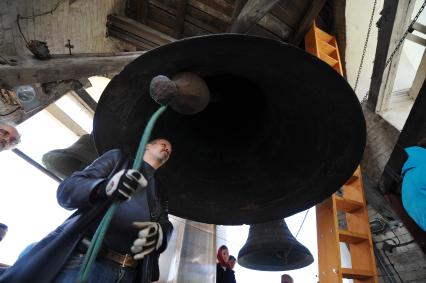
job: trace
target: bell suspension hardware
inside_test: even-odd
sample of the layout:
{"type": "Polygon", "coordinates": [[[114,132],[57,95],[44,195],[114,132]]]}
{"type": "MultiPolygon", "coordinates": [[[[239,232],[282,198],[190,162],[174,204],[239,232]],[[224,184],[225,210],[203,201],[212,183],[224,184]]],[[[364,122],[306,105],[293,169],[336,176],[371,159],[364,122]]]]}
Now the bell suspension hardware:
{"type": "MultiPolygon", "coordinates": [[[[343,186],[343,196],[340,196],[335,193],[329,198],[316,205],[317,221],[317,228],[319,276],[319,283],[341,283],[344,279],[354,279],[354,282],[377,283],[377,273],[371,235],[370,227],[368,219],[368,211],[365,199],[360,166],[358,166],[354,173],[347,180],[343,186]],[[349,252],[351,256],[351,268],[342,268],[341,263],[340,242],[349,245],[349,252]],[[341,229],[339,226],[339,221],[337,217],[338,212],[343,213],[346,221],[347,229],[341,229]]],[[[322,59],[321,54],[327,50],[330,43],[333,46],[338,54],[338,47],[334,37],[317,28],[314,23],[311,29],[305,37],[305,48],[312,54],[322,59]]],[[[335,56],[336,61],[340,61],[340,56],[335,56]]],[[[339,75],[343,75],[340,69],[339,75]]]]}

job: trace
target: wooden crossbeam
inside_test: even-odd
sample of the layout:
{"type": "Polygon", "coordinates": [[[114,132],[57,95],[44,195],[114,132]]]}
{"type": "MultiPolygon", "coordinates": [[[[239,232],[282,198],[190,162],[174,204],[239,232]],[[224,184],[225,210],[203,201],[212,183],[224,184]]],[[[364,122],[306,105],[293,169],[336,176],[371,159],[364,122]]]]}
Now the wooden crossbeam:
{"type": "Polygon", "coordinates": [[[316,1],[312,1],[311,4],[298,25],[296,30],[294,31],[293,35],[290,40],[290,42],[298,46],[312,25],[312,22],[316,19],[322,8],[327,1],[325,0],[318,0],[316,1]]]}
{"type": "Polygon", "coordinates": [[[280,0],[248,0],[242,9],[237,18],[229,30],[234,33],[248,33],[280,0]]]}
{"type": "Polygon", "coordinates": [[[113,53],[91,54],[73,54],[72,56],[66,55],[52,55],[52,59],[40,61],[31,56],[27,56],[21,59],[16,58],[18,64],[14,66],[4,65],[0,65],[0,87],[10,89],[16,86],[29,84],[50,82],[73,79],[79,79],[83,77],[88,77],[101,74],[114,74],[118,73],[129,63],[145,52],[143,51],[139,52],[113,53]]]}
{"type": "Polygon", "coordinates": [[[180,39],[181,37],[182,39],[184,28],[184,23],[187,6],[187,0],[178,0],[177,3],[176,22],[176,29],[175,27],[176,34],[176,38],[180,39]]]}

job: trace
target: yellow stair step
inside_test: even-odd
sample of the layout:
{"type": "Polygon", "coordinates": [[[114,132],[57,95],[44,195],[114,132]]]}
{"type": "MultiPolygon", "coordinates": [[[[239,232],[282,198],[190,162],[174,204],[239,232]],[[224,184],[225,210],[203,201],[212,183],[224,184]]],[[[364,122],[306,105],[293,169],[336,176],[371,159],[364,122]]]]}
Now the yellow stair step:
{"type": "Polygon", "coordinates": [[[356,175],[352,175],[345,183],[345,185],[349,185],[357,180],[358,180],[359,177],[356,175]]]}
{"type": "Polygon", "coordinates": [[[348,279],[353,279],[360,280],[372,278],[374,275],[373,271],[367,270],[356,269],[346,268],[342,268],[342,277],[348,279]]]}
{"type": "Polygon", "coordinates": [[[318,46],[320,50],[321,51],[329,55],[336,51],[336,47],[335,47],[327,42],[326,42],[322,40],[318,40],[318,46]]]}
{"type": "Polygon", "coordinates": [[[340,242],[355,244],[364,241],[369,240],[368,235],[354,232],[349,231],[345,230],[339,230],[339,238],[340,242]]]}
{"type": "Polygon", "coordinates": [[[326,54],[320,51],[319,54],[320,59],[321,59],[325,62],[332,67],[333,67],[340,62],[334,58],[333,58],[326,54]]]}
{"type": "Polygon", "coordinates": [[[364,204],[361,202],[349,199],[343,198],[345,197],[334,196],[337,210],[342,211],[349,213],[354,212],[362,208],[363,208],[364,204]]]}

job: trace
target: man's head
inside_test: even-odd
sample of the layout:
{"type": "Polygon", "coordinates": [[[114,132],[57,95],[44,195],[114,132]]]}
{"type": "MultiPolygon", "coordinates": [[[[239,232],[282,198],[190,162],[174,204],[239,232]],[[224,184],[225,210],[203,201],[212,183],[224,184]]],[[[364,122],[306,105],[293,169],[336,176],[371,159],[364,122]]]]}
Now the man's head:
{"type": "Polygon", "coordinates": [[[157,139],[150,141],[147,145],[143,160],[146,162],[156,169],[157,169],[163,165],[169,158],[172,152],[172,148],[171,144],[168,140],[164,139],[157,139]]]}
{"type": "Polygon", "coordinates": [[[282,275],[281,279],[281,283],[294,283],[293,279],[290,275],[286,274],[282,275]]]}
{"type": "Polygon", "coordinates": [[[0,242],[2,241],[6,234],[8,230],[8,229],[7,225],[6,225],[2,223],[0,223],[0,242]]]}
{"type": "Polygon", "coordinates": [[[234,269],[234,267],[236,263],[236,258],[234,256],[230,255],[229,257],[228,264],[230,268],[230,269],[234,269]]]}
{"type": "Polygon", "coordinates": [[[20,141],[20,136],[18,132],[12,125],[0,122],[0,151],[7,150],[12,148],[17,145],[20,141]]]}

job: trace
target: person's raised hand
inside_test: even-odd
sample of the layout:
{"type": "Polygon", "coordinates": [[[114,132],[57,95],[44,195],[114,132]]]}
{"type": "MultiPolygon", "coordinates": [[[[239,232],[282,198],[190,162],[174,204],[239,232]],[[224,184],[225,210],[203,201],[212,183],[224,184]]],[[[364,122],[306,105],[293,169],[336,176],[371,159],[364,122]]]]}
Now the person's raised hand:
{"type": "Polygon", "coordinates": [[[126,170],[124,169],[115,174],[108,182],[105,188],[105,193],[107,197],[112,197],[118,200],[130,200],[131,196],[136,190],[138,186],[145,187],[147,186],[147,181],[143,175],[139,171],[131,169],[126,170]]]}

